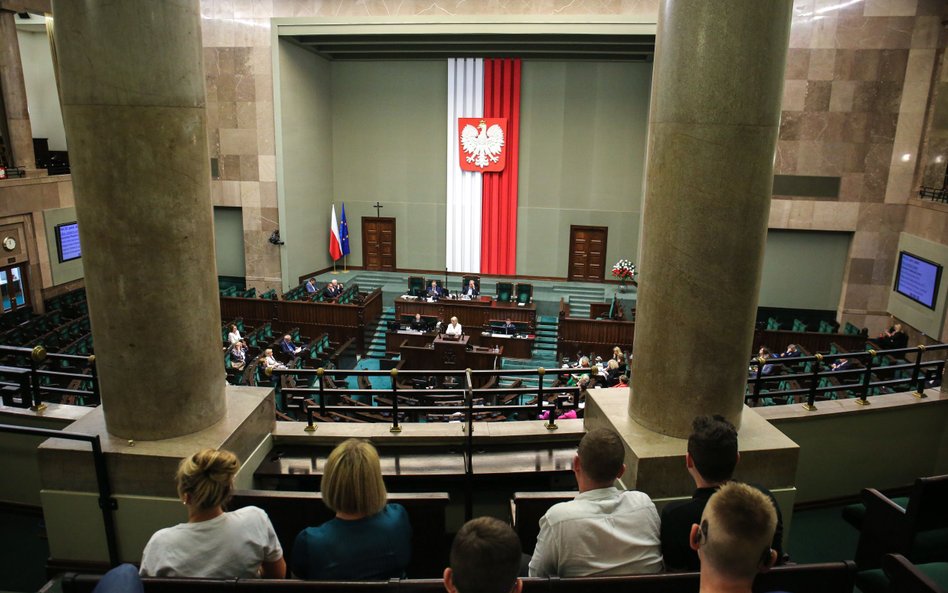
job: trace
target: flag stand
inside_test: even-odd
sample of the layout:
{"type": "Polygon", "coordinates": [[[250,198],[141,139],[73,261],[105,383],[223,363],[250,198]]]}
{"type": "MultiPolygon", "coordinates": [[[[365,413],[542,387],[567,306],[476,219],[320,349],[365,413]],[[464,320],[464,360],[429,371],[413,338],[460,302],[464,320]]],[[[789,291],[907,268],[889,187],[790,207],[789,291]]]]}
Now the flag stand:
{"type": "Polygon", "coordinates": [[[348,259],[347,255],[345,256],[344,257],[344,269],[342,273],[347,274],[348,274],[347,263],[347,259],[348,259]]]}
{"type": "Polygon", "coordinates": [[[336,269],[336,262],[334,259],[333,264],[333,271],[330,273],[334,275],[339,273],[338,272],[336,269]]]}

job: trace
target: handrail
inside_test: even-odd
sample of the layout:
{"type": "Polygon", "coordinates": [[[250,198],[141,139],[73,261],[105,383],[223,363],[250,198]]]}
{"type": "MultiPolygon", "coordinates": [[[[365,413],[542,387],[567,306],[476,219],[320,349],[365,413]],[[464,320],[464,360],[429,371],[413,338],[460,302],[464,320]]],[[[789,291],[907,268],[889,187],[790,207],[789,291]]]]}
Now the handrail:
{"type": "MultiPolygon", "coordinates": [[[[346,412],[380,414],[391,414],[391,432],[401,432],[400,416],[425,413],[464,414],[463,422],[468,426],[472,424],[475,412],[535,412],[538,417],[546,412],[550,415],[545,426],[548,430],[557,430],[555,418],[560,408],[559,397],[552,403],[547,402],[544,396],[551,393],[572,397],[576,405],[583,388],[576,386],[544,387],[545,368],[527,369],[517,374],[539,376],[537,388],[474,387],[474,377],[507,374],[506,369],[450,371],[430,370],[403,370],[379,371],[355,369],[271,369],[270,374],[274,376],[316,377],[316,385],[308,387],[281,387],[280,391],[306,419],[305,431],[312,432],[318,427],[312,422],[315,410],[324,416],[329,412],[346,412]],[[323,378],[339,376],[389,376],[393,379],[391,388],[327,388],[323,378]],[[460,378],[457,388],[401,388],[396,380],[400,377],[427,377],[433,374],[460,378]],[[354,406],[350,405],[331,405],[328,398],[354,395],[373,395],[391,397],[391,405],[354,406]],[[476,397],[500,394],[524,394],[537,393],[536,404],[475,404],[476,397]],[[401,396],[417,399],[428,398],[456,399],[460,403],[443,405],[432,403],[409,404],[400,401],[401,396]]],[[[472,430],[466,429],[469,436],[472,430]]]]}
{"type": "Polygon", "coordinates": [[[113,513],[119,506],[112,494],[107,467],[102,449],[99,435],[66,432],[49,429],[0,424],[0,432],[10,433],[87,442],[91,445],[99,497],[98,503],[102,513],[110,564],[113,568],[119,564],[118,548],[113,513]]]}
{"type": "Polygon", "coordinates": [[[924,387],[928,378],[944,373],[945,359],[922,360],[924,353],[948,351],[948,344],[940,344],[882,350],[870,348],[864,351],[844,352],[787,358],[752,358],[749,364],[758,366],[747,382],[753,393],[745,394],[745,400],[756,402],[763,398],[786,397],[807,394],[807,402],[802,406],[809,411],[816,410],[815,400],[819,394],[840,391],[860,391],[855,402],[860,405],[869,405],[868,396],[872,388],[907,384],[915,389],[914,396],[920,399],[925,398],[924,387]],[[812,362],[810,372],[794,372],[778,375],[762,375],[764,365],[785,366],[799,366],[812,362]],[[808,387],[799,389],[771,390],[761,393],[764,384],[808,379],[808,387]],[[887,365],[876,365],[873,361],[878,357],[905,355],[915,353],[914,361],[887,365]],[[834,362],[842,359],[859,361],[863,367],[840,370],[823,370],[834,362]],[[903,371],[911,369],[911,376],[873,380],[873,374],[903,371]],[[838,379],[846,377],[858,378],[859,382],[820,386],[821,379],[828,378],[838,379]]]}
{"type": "MultiPolygon", "coordinates": [[[[0,345],[0,353],[17,353],[29,356],[29,369],[15,365],[5,365],[8,369],[28,371],[15,390],[8,391],[0,390],[0,403],[12,407],[27,407],[36,412],[47,408],[42,399],[43,392],[73,395],[90,398],[91,405],[98,405],[100,401],[99,385],[94,355],[84,356],[48,352],[43,346],[27,347],[0,345]],[[40,380],[41,376],[74,378],[91,381],[92,390],[60,388],[41,384],[40,380]],[[90,374],[73,373],[51,370],[40,367],[48,360],[62,360],[89,363],[90,374]],[[19,394],[21,400],[18,405],[13,399],[13,395],[19,394]]],[[[9,383],[0,383],[0,385],[13,386],[9,383]]]]}

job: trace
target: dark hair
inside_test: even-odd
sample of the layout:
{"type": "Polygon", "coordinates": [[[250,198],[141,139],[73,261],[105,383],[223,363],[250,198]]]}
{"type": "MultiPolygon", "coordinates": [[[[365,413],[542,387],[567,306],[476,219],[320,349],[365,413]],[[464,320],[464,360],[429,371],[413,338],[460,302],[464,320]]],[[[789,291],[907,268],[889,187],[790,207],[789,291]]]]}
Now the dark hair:
{"type": "Polygon", "coordinates": [[[720,415],[695,417],[692,427],[692,434],[689,436],[687,450],[694,462],[695,468],[704,479],[710,482],[721,482],[730,479],[737,464],[738,450],[738,443],[737,432],[733,424],[720,415]]]}
{"type": "Polygon", "coordinates": [[[459,593],[508,593],[513,589],[520,571],[521,557],[521,546],[519,538],[509,525],[493,517],[480,517],[471,520],[464,524],[455,537],[450,552],[450,564],[453,574],[453,582],[459,593]]]}
{"type": "Polygon", "coordinates": [[[615,431],[602,428],[589,430],[579,444],[578,451],[583,473],[593,481],[601,483],[616,479],[623,465],[625,453],[621,439],[615,431]]]}

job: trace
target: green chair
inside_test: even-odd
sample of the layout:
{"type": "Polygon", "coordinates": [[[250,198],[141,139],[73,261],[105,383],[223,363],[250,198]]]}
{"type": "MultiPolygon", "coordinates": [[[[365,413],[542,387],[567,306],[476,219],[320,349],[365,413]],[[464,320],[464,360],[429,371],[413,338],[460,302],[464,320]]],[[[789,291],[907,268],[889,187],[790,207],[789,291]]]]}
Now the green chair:
{"type": "Polygon", "coordinates": [[[517,299],[517,303],[528,304],[532,301],[533,291],[533,285],[525,283],[518,283],[516,287],[517,299]]]}
{"type": "Polygon", "coordinates": [[[766,329],[769,330],[780,330],[781,324],[773,317],[768,318],[766,329]]]}
{"type": "Polygon", "coordinates": [[[423,277],[415,276],[410,276],[408,279],[408,294],[414,296],[420,296],[424,294],[425,288],[425,282],[423,277]]]}
{"type": "Polygon", "coordinates": [[[798,319],[793,319],[793,327],[792,331],[797,332],[807,332],[807,324],[803,322],[798,319]]]}
{"type": "Polygon", "coordinates": [[[498,282],[496,286],[496,298],[498,302],[510,302],[512,297],[513,289],[513,284],[508,282],[498,282]]]}

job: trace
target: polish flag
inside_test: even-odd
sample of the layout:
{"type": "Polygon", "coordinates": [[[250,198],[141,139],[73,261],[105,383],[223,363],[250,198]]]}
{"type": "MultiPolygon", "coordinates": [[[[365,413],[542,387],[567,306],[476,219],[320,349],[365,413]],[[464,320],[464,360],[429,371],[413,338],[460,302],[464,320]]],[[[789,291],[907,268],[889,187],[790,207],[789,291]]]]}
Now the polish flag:
{"type": "Polygon", "coordinates": [[[329,252],[333,260],[336,261],[342,257],[340,238],[335,211],[334,204],[332,205],[331,222],[331,232],[329,240],[329,252]]]}

